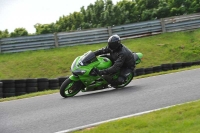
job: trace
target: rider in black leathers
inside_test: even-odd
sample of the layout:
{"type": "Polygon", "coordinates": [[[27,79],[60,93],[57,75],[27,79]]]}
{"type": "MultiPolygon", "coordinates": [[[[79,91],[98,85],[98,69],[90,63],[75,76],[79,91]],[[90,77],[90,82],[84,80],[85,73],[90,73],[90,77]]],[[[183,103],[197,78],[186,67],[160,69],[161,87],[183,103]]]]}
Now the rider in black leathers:
{"type": "Polygon", "coordinates": [[[102,70],[95,69],[96,72],[100,75],[108,75],[116,73],[119,69],[120,71],[120,75],[118,79],[116,80],[111,79],[107,78],[108,82],[112,84],[110,85],[119,85],[124,83],[126,79],[126,75],[130,73],[133,73],[135,66],[135,62],[134,57],[131,51],[126,47],[122,44],[121,45],[121,40],[119,36],[117,35],[113,35],[109,37],[108,42],[108,46],[105,47],[94,52],[96,56],[109,53],[109,55],[103,55],[109,58],[113,63],[113,65],[109,68],[102,70]]]}

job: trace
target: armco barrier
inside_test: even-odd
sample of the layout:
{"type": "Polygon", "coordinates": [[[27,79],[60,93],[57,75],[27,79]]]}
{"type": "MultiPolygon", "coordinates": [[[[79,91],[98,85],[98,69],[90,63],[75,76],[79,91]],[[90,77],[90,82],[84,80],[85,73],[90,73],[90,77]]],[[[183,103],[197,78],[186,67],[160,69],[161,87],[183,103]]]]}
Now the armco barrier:
{"type": "Polygon", "coordinates": [[[167,32],[172,32],[190,30],[194,30],[200,28],[200,13],[197,13],[193,14],[179,16],[176,16],[154,20],[128,24],[113,26],[84,30],[68,32],[62,32],[51,34],[46,34],[30,36],[26,36],[9,38],[4,38],[0,39],[0,53],[10,53],[27,51],[34,50],[48,49],[60,47],[80,45],[93,44],[102,43],[107,42],[107,40],[110,36],[114,34],[118,34],[122,39],[133,38],[148,36],[167,32]]]}
{"type": "MultiPolygon", "coordinates": [[[[17,80],[12,79],[0,80],[0,98],[4,98],[9,97],[22,95],[35,92],[47,90],[58,89],[61,85],[68,77],[69,76],[64,76],[66,77],[61,77],[50,79],[46,78],[42,78],[24,79],[15,79],[17,80]]],[[[150,67],[146,68],[139,68],[135,69],[134,74],[135,76],[139,76],[163,71],[173,70],[181,68],[188,67],[195,65],[200,65],[200,61],[195,61],[193,62],[184,62],[174,63],[162,64],[159,66],[150,67]]]]}

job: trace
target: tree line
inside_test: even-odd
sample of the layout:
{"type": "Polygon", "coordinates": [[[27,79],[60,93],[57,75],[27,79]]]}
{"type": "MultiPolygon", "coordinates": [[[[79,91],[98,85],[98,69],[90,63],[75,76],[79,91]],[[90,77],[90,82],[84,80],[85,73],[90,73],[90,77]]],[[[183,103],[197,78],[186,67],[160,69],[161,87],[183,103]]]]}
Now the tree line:
{"type": "MultiPolygon", "coordinates": [[[[38,23],[34,25],[37,32],[33,34],[43,34],[59,32],[65,32],[79,30],[94,28],[106,27],[138,22],[163,18],[167,17],[200,12],[200,0],[122,0],[113,5],[112,0],[96,0],[96,2],[87,6],[87,8],[83,7],[80,8],[80,12],[74,12],[67,15],[60,16],[58,20],[49,24],[42,24],[38,23]]],[[[0,38],[10,37],[25,36],[30,35],[25,28],[16,28],[13,32],[9,33],[7,29],[3,31],[0,30],[0,38]]]]}

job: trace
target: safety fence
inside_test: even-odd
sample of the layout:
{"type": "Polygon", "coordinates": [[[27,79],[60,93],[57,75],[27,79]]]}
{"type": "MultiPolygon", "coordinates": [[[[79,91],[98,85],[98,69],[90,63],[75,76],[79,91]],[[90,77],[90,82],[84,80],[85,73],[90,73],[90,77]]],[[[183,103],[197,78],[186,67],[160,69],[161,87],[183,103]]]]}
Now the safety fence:
{"type": "Polygon", "coordinates": [[[114,34],[118,34],[122,39],[129,38],[133,38],[146,36],[163,33],[166,32],[174,32],[178,31],[191,30],[195,29],[200,28],[200,13],[196,13],[196,14],[177,16],[155,20],[129,24],[116,26],[111,26],[104,28],[100,28],[87,30],[83,30],[71,32],[62,32],[51,34],[45,34],[41,35],[29,36],[10,38],[4,38],[0,39],[0,53],[9,53],[27,51],[34,50],[47,49],[59,47],[71,46],[78,45],[93,44],[106,42],[109,36],[114,34]]]}
{"type": "MultiPolygon", "coordinates": [[[[9,97],[18,96],[30,93],[42,91],[47,90],[59,89],[61,85],[68,77],[68,76],[64,77],[60,77],[51,79],[46,78],[42,78],[24,79],[12,79],[0,80],[0,98],[4,98],[9,97]]],[[[200,65],[200,61],[196,61],[194,62],[185,62],[162,64],[157,66],[145,68],[139,68],[135,69],[134,74],[136,77],[139,76],[154,73],[165,71],[178,69],[188,67],[195,65],[200,65]]]]}

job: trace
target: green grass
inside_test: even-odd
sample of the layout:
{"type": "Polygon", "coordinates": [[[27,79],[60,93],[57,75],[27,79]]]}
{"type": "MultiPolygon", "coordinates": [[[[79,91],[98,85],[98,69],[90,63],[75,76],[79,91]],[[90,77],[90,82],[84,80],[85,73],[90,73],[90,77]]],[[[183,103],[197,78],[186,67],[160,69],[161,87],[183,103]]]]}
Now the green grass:
{"type": "Polygon", "coordinates": [[[74,132],[77,133],[199,133],[200,131],[200,101],[196,101],[196,102],[187,103],[182,105],[178,105],[174,107],[169,108],[142,115],[118,120],[102,124],[98,126],[86,129],[79,131],[74,132]]]}
{"type": "MultiPolygon", "coordinates": [[[[70,68],[71,64],[76,57],[90,50],[94,51],[107,45],[106,43],[100,43],[102,44],[86,45],[74,46],[72,47],[58,48],[46,50],[30,51],[20,53],[0,54],[0,79],[39,78],[43,77],[50,78],[54,78],[63,76],[70,75],[70,68]]],[[[137,68],[144,67],[149,67],[159,65],[166,63],[183,62],[193,61],[200,60],[200,55],[199,57],[200,49],[200,29],[193,31],[182,32],[166,33],[153,36],[145,37],[141,38],[133,39],[122,40],[123,45],[124,44],[133,51],[138,52],[142,52],[144,56],[142,63],[137,66],[137,68]]]]}

